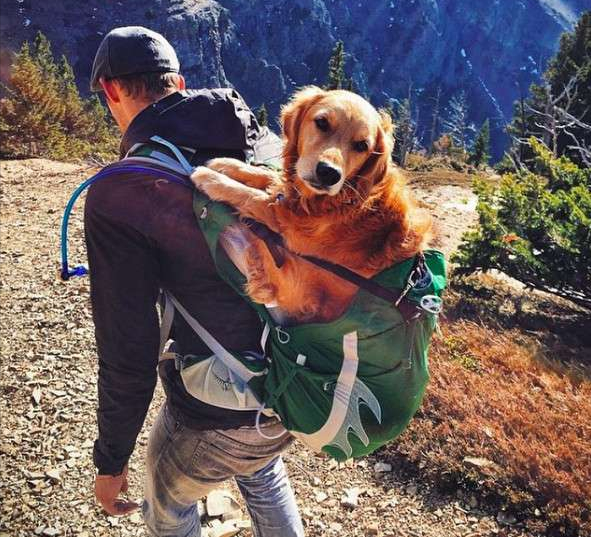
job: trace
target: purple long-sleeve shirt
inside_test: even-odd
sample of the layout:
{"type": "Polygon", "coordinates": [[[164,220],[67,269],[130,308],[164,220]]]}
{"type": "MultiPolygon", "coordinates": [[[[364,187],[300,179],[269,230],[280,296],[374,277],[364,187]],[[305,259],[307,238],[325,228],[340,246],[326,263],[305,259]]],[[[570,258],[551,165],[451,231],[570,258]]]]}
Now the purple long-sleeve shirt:
{"type": "MultiPolygon", "coordinates": [[[[90,188],[85,205],[85,230],[91,281],[91,298],[99,359],[98,386],[99,390],[98,419],[99,436],[95,443],[94,460],[101,474],[119,473],[131,454],[153,396],[157,375],[159,332],[156,304],[160,287],[168,290],[227,348],[235,351],[260,350],[261,323],[253,309],[221,279],[217,273],[204,238],[199,230],[192,206],[192,191],[178,184],[150,176],[129,173],[101,179],[90,188]]],[[[172,361],[165,361],[158,368],[172,411],[190,427],[201,429],[225,429],[254,424],[254,412],[231,411],[208,405],[193,398],[186,391],[172,361]]],[[[147,142],[147,134],[172,134],[175,122],[182,121],[186,131],[187,114],[203,105],[203,99],[187,98],[185,94],[176,94],[164,99],[135,118],[123,141],[123,153],[137,142],[147,142]]],[[[180,317],[176,316],[173,328],[177,351],[182,354],[211,354],[209,350],[180,317]]],[[[222,155],[236,155],[237,147],[224,147],[212,134],[205,142],[197,136],[173,140],[178,145],[197,148],[200,158],[222,155]]],[[[219,112],[213,118],[202,113],[199,128],[207,134],[207,121],[220,121],[219,112]]],[[[213,92],[213,100],[222,98],[213,92]]]]}

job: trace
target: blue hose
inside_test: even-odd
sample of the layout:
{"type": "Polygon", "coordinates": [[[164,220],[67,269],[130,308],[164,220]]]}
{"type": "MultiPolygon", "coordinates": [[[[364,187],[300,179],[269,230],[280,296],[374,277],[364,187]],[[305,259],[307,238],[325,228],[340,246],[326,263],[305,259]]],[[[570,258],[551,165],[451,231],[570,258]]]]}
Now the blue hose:
{"type": "Polygon", "coordinates": [[[120,164],[116,164],[104,169],[81,184],[74,192],[67,203],[62,220],[61,231],[61,268],[60,277],[62,281],[66,281],[75,276],[83,276],[88,274],[88,269],[83,265],[79,265],[70,270],[68,263],[68,254],[67,237],[69,218],[74,205],[79,196],[84,190],[95,182],[106,177],[119,174],[138,173],[161,177],[189,188],[194,188],[187,178],[183,178],[182,175],[173,173],[169,171],[140,166],[120,164]]]}

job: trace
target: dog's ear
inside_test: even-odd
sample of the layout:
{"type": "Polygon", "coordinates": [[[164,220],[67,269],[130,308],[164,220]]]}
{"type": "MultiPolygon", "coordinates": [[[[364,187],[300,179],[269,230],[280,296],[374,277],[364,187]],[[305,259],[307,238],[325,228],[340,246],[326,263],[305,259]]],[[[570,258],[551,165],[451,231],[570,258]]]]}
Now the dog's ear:
{"type": "Polygon", "coordinates": [[[380,126],[385,134],[390,137],[394,136],[393,135],[394,127],[392,117],[389,112],[385,109],[381,109],[378,111],[380,118],[380,126]]]}
{"type": "Polygon", "coordinates": [[[325,91],[315,86],[307,86],[297,92],[287,104],[281,109],[281,122],[284,139],[284,158],[296,157],[297,153],[298,132],[301,122],[307,110],[327,93],[325,91]]]}
{"type": "Polygon", "coordinates": [[[387,111],[380,110],[380,122],[377,133],[374,149],[358,173],[367,180],[370,188],[381,181],[388,171],[392,164],[393,138],[393,123],[390,115],[387,111]]]}

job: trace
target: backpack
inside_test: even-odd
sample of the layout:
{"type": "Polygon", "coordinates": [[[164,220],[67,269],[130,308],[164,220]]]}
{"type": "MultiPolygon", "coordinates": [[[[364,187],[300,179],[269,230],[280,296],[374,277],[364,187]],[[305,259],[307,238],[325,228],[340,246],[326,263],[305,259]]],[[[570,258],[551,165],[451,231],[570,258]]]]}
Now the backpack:
{"type": "MultiPolygon", "coordinates": [[[[222,400],[212,403],[229,408],[258,409],[256,425],[262,437],[259,421],[261,414],[278,416],[287,431],[315,451],[322,451],[339,461],[366,455],[394,439],[404,430],[419,407],[429,378],[427,352],[441,306],[441,295],[446,283],[446,266],[442,252],[431,250],[397,264],[366,280],[346,269],[315,258],[306,258],[345,279],[355,282],[360,288],[349,307],[342,316],[332,322],[283,326],[277,322],[264,305],[253,302],[244,291],[245,277],[232,262],[220,244],[220,237],[225,228],[240,221],[231,207],[211,200],[195,190],[193,206],[197,222],[205,237],[219,275],[256,310],[264,326],[260,353],[237,354],[228,351],[208,333],[170,293],[163,289],[163,309],[161,327],[161,351],[163,359],[173,358],[189,392],[208,403],[205,386],[216,384],[222,388],[217,391],[222,400]],[[179,355],[164,349],[175,312],[180,314],[212,351],[212,356],[179,355]]],[[[132,170],[163,177],[188,186],[188,181],[179,168],[132,157],[106,168],[82,186],[89,184],[102,174],[121,173],[132,170]]],[[[67,218],[65,214],[66,233],[62,228],[62,278],[80,274],[79,269],[69,270],[67,264],[67,218]]],[[[272,244],[268,239],[273,233],[260,224],[248,220],[247,225],[273,249],[281,239],[272,244]]]]}
{"type": "Polygon", "coordinates": [[[245,278],[218,243],[224,229],[238,221],[234,211],[224,204],[212,202],[198,191],[194,193],[194,212],[206,240],[220,276],[250,303],[265,324],[262,345],[265,357],[264,366],[248,357],[236,357],[241,364],[254,374],[247,382],[264,406],[277,414],[288,431],[315,451],[323,451],[338,460],[366,455],[395,438],[403,431],[420,405],[429,376],[427,354],[431,336],[436,326],[440,305],[440,297],[446,282],[445,260],[440,251],[428,250],[424,254],[397,264],[373,277],[371,281],[383,289],[395,292],[406,289],[406,312],[369,290],[361,288],[344,314],[332,322],[282,326],[275,321],[265,306],[251,301],[244,291],[245,278]],[[409,279],[414,273],[416,280],[409,285],[409,279]]]}

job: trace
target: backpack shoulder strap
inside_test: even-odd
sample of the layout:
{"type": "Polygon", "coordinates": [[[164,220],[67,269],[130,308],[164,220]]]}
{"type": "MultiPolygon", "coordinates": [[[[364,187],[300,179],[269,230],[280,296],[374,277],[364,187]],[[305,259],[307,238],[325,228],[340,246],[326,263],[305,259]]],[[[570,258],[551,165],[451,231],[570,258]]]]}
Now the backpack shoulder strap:
{"type": "Polygon", "coordinates": [[[75,276],[83,276],[89,273],[87,269],[83,264],[70,269],[68,262],[68,252],[67,239],[69,219],[75,203],[81,194],[94,183],[104,178],[115,175],[121,175],[129,173],[137,173],[164,178],[191,189],[194,188],[188,177],[188,173],[171,166],[167,163],[157,161],[151,158],[129,157],[108,166],[84,182],[74,191],[65,208],[61,228],[61,268],[59,276],[62,281],[66,281],[75,276]]]}
{"type": "Polygon", "coordinates": [[[160,360],[172,358],[173,357],[164,352],[164,347],[168,338],[175,310],[179,312],[183,318],[196,334],[207,346],[215,356],[223,362],[226,367],[245,383],[247,383],[254,378],[266,374],[265,370],[258,372],[252,371],[247,367],[230,352],[202,325],[193,317],[171,293],[167,291],[163,291],[164,305],[164,311],[162,317],[160,341],[160,360]]]}

